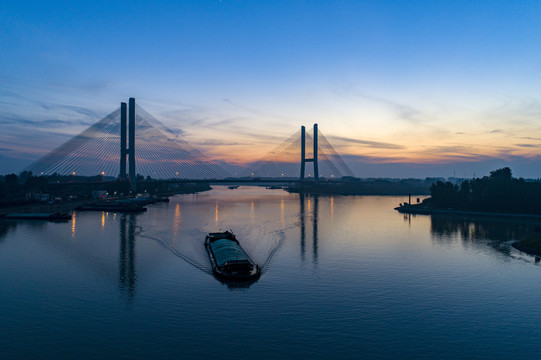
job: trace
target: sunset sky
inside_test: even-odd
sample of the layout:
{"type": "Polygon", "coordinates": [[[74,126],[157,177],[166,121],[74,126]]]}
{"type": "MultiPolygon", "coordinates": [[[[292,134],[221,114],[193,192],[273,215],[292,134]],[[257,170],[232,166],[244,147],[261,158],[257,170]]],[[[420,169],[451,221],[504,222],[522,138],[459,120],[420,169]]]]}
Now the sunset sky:
{"type": "Polygon", "coordinates": [[[16,172],[109,114],[130,97],[135,97],[138,104],[211,158],[240,164],[260,158],[303,126],[317,124],[358,177],[482,176],[499,167],[510,166],[515,176],[541,178],[541,1],[250,1],[246,0],[140,1],[4,1],[0,3],[0,174],[16,172]]]}

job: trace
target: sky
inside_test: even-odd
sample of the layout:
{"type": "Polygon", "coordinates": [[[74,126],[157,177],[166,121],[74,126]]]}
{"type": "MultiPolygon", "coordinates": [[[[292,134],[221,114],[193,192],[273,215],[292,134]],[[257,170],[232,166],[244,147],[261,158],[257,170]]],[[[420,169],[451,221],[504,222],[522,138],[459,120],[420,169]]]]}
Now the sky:
{"type": "Polygon", "coordinates": [[[17,172],[118,108],[120,102],[134,96],[138,104],[210,158],[240,165],[259,159],[305,125],[308,129],[315,123],[358,177],[478,177],[508,165],[516,176],[541,179],[541,1],[322,1],[195,0],[191,1],[1,1],[0,8],[0,174],[17,172]]]}

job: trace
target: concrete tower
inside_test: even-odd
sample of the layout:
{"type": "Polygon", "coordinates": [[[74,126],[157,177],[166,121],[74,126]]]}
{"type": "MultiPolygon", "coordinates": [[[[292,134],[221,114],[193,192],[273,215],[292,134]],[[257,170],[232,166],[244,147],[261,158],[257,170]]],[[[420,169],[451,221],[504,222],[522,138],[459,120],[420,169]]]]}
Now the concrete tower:
{"type": "Polygon", "coordinates": [[[127,148],[127,105],[125,102],[121,102],[121,106],[120,131],[120,167],[119,180],[126,180],[127,175],[126,172],[127,166],[126,162],[127,148]]]}
{"type": "Polygon", "coordinates": [[[129,102],[129,138],[128,136],[129,144],[128,152],[129,164],[129,172],[130,190],[135,193],[137,189],[136,184],[135,153],[135,99],[130,97],[129,102]]]}

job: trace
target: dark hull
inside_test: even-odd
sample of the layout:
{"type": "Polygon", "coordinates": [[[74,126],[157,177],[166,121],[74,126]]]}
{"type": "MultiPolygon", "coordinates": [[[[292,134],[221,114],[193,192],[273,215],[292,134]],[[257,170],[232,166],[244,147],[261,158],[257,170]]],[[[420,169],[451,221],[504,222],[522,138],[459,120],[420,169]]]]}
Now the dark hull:
{"type": "Polygon", "coordinates": [[[248,286],[259,279],[261,272],[260,267],[250,259],[249,260],[253,267],[251,271],[246,273],[238,272],[230,272],[219,267],[211,247],[210,244],[216,237],[226,238],[236,242],[240,248],[240,245],[236,239],[235,235],[229,232],[223,233],[211,233],[206,236],[205,245],[215,277],[221,281],[229,285],[244,286],[248,286]]]}

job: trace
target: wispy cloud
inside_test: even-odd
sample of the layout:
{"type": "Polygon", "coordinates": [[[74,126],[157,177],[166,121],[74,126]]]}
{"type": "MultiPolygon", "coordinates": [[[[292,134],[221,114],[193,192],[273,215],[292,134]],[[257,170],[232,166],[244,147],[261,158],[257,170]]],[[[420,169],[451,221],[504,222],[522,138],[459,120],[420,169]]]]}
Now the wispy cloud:
{"type": "Polygon", "coordinates": [[[328,139],[333,141],[333,145],[344,144],[352,144],[359,145],[372,148],[385,149],[404,149],[404,146],[390,143],[373,141],[345,137],[330,135],[331,136],[326,136],[328,139]]]}
{"type": "Polygon", "coordinates": [[[12,116],[4,117],[0,118],[0,125],[18,125],[29,126],[35,128],[56,128],[70,126],[90,126],[89,122],[78,119],[70,120],[72,121],[54,119],[42,120],[36,120],[30,119],[26,117],[21,116],[11,115],[12,116]]]}
{"type": "Polygon", "coordinates": [[[400,163],[404,162],[409,159],[405,157],[400,157],[400,156],[392,158],[380,156],[357,155],[353,154],[340,154],[340,157],[348,164],[357,162],[366,163],[400,163]]]}
{"type": "Polygon", "coordinates": [[[206,146],[245,146],[256,145],[252,142],[241,142],[233,141],[213,140],[206,140],[204,141],[199,141],[191,142],[195,145],[206,146]]]}
{"type": "Polygon", "coordinates": [[[424,112],[410,105],[404,104],[395,100],[381,97],[365,93],[356,89],[353,86],[341,85],[336,88],[335,93],[341,96],[345,94],[350,94],[365,100],[383,105],[396,115],[397,118],[407,122],[417,124],[426,120],[424,112]]]}
{"type": "Polygon", "coordinates": [[[92,118],[98,119],[101,116],[97,112],[89,108],[78,106],[59,104],[53,104],[40,102],[39,104],[43,109],[48,110],[65,110],[86,116],[92,118]]]}
{"type": "Polygon", "coordinates": [[[541,138],[531,137],[518,137],[518,139],[529,140],[537,141],[541,141],[541,138]]]}
{"type": "Polygon", "coordinates": [[[298,120],[287,116],[277,114],[270,112],[260,110],[243,105],[237,103],[227,98],[223,98],[222,101],[231,106],[235,108],[241,109],[247,112],[260,117],[272,118],[291,121],[292,120],[298,120]]]}

